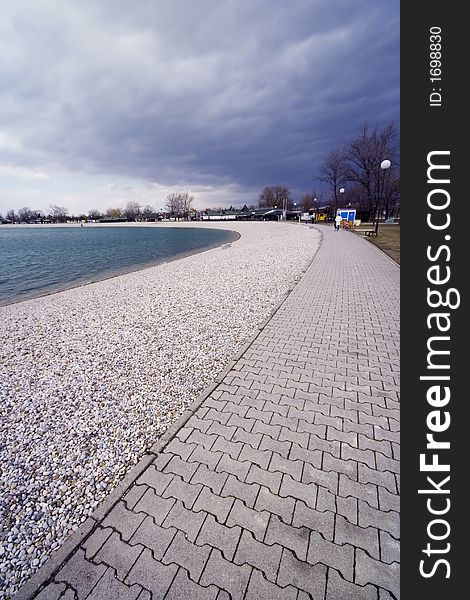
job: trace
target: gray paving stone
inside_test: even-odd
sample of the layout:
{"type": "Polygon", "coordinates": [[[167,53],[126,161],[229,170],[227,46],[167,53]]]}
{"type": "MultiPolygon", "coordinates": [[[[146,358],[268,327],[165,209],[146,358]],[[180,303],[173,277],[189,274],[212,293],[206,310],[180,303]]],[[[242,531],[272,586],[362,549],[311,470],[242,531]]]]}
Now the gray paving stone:
{"type": "MultiPolygon", "coordinates": [[[[246,483],[256,483],[260,485],[264,485],[270,489],[272,493],[277,494],[279,491],[283,474],[280,472],[271,472],[260,468],[257,464],[252,464],[248,473],[246,477],[246,483]]],[[[271,464],[274,462],[271,460],[271,464]]],[[[272,455],[275,456],[280,456],[278,455],[272,455]]]]}
{"type": "Polygon", "coordinates": [[[269,513],[264,510],[255,510],[244,505],[244,503],[237,499],[235,499],[232,509],[227,519],[226,525],[230,527],[237,525],[252,532],[256,538],[261,542],[264,538],[265,533],[269,520],[269,513]]]}
{"type": "Polygon", "coordinates": [[[343,579],[338,572],[331,568],[328,569],[328,583],[326,593],[326,600],[377,600],[377,591],[372,585],[361,586],[351,583],[343,579]]]}
{"type": "Polygon", "coordinates": [[[330,511],[326,511],[322,512],[309,507],[302,501],[298,500],[296,503],[292,523],[294,527],[304,527],[314,531],[318,531],[328,540],[333,541],[333,535],[335,519],[334,513],[330,511]]]}
{"type": "MultiPolygon", "coordinates": [[[[104,527],[99,527],[82,543],[82,547],[85,551],[85,557],[87,560],[91,560],[101,547],[113,533],[113,529],[110,527],[102,528],[104,527]]],[[[143,517],[140,519],[143,520],[143,517]]]]}
{"type": "Polygon", "coordinates": [[[227,440],[223,437],[219,436],[211,449],[215,452],[218,451],[223,452],[229,455],[234,459],[238,459],[244,445],[242,442],[230,441],[227,440]]]}
{"type": "Polygon", "coordinates": [[[155,559],[160,560],[168,548],[176,533],[176,528],[167,528],[156,525],[151,517],[146,517],[134,534],[130,540],[130,544],[135,545],[140,544],[152,550],[155,559]]]}
{"type": "Polygon", "coordinates": [[[132,568],[124,583],[131,585],[136,583],[148,590],[153,594],[153,598],[164,598],[175,576],[178,569],[177,565],[173,564],[167,566],[158,561],[154,560],[149,549],[144,550],[132,568]]]}
{"type": "Polygon", "coordinates": [[[209,546],[199,546],[188,541],[182,532],[178,530],[161,561],[164,564],[177,564],[187,570],[190,574],[190,578],[194,581],[198,581],[206,563],[211,550],[209,546]]]}
{"type": "MultiPolygon", "coordinates": [[[[194,474],[198,467],[197,463],[184,461],[180,457],[175,455],[164,468],[164,472],[170,474],[179,475],[184,481],[189,482],[194,474]]],[[[158,491],[156,492],[161,494],[165,490],[158,491]]]]}
{"type": "Polygon", "coordinates": [[[315,508],[318,488],[316,484],[312,483],[304,484],[306,483],[301,483],[295,480],[289,475],[284,475],[279,493],[279,495],[286,498],[291,497],[295,499],[303,500],[310,508],[315,508]]]}
{"type": "Polygon", "coordinates": [[[144,548],[140,545],[132,546],[122,540],[117,532],[113,532],[112,534],[94,557],[94,563],[104,563],[115,570],[119,579],[123,582],[127,575],[144,548]]]}
{"type": "MultiPolygon", "coordinates": [[[[395,539],[388,533],[384,531],[380,531],[380,557],[383,562],[388,563],[396,562],[400,562],[400,545],[399,540],[395,539]]],[[[374,558],[378,558],[378,556],[374,556],[374,558]]]]}
{"type": "Polygon", "coordinates": [[[124,502],[118,502],[116,505],[106,517],[102,523],[102,527],[113,527],[120,533],[123,540],[125,541],[129,541],[135,531],[146,517],[141,513],[136,513],[126,508],[124,502]]]}
{"type": "Polygon", "coordinates": [[[254,448],[247,444],[245,444],[238,458],[239,461],[248,461],[252,463],[256,464],[263,469],[267,469],[272,454],[270,451],[253,449],[254,448]]]}
{"type": "Polygon", "coordinates": [[[282,553],[282,548],[278,545],[268,545],[257,541],[249,531],[243,530],[241,537],[234,559],[235,563],[240,565],[247,564],[260,570],[269,581],[275,583],[281,557],[282,553]]]}
{"type": "Polygon", "coordinates": [[[233,436],[232,440],[242,442],[251,445],[253,448],[258,449],[260,445],[262,437],[262,433],[257,433],[249,432],[244,429],[240,428],[235,428],[236,430],[233,436]]]}
{"type": "Polygon", "coordinates": [[[310,534],[310,542],[308,551],[307,562],[313,565],[321,563],[334,568],[340,572],[344,579],[353,582],[354,566],[354,547],[348,544],[340,545],[325,540],[319,533],[312,531],[310,534]]]}
{"type": "Polygon", "coordinates": [[[165,491],[163,495],[164,498],[173,498],[182,501],[186,508],[191,509],[200,493],[203,488],[202,484],[195,484],[187,483],[178,476],[175,476],[165,491]]]}
{"type": "MultiPolygon", "coordinates": [[[[129,489],[124,495],[122,499],[128,510],[132,510],[143,495],[147,489],[147,485],[139,485],[133,484],[129,489]]],[[[170,458],[173,455],[169,455],[170,458]]]]}
{"type": "Polygon", "coordinates": [[[107,567],[103,565],[96,565],[86,560],[84,554],[84,550],[78,549],[68,560],[55,577],[55,582],[63,582],[68,584],[76,590],[80,597],[84,598],[88,595],[105,572],[107,567]]]}
{"type": "Polygon", "coordinates": [[[265,579],[261,573],[255,569],[253,570],[245,597],[245,600],[297,600],[297,596],[298,590],[291,586],[285,588],[281,588],[277,585],[275,585],[265,579]]]}
{"type": "Polygon", "coordinates": [[[393,511],[385,512],[372,508],[365,501],[359,500],[359,525],[363,527],[371,526],[388,532],[396,538],[399,539],[399,513],[393,511]]]}
{"type": "Polygon", "coordinates": [[[302,483],[308,484],[313,483],[319,486],[326,487],[331,493],[336,494],[338,491],[338,473],[334,471],[327,471],[317,468],[310,464],[306,463],[303,470],[302,479],[302,483]]]}
{"type": "Polygon", "coordinates": [[[214,586],[204,587],[192,581],[189,577],[185,569],[180,568],[166,596],[165,595],[165,600],[215,600],[218,596],[219,590],[214,586]]]}
{"type": "Polygon", "coordinates": [[[242,529],[238,526],[229,527],[218,523],[213,515],[208,514],[200,531],[196,541],[198,545],[208,544],[211,546],[220,550],[226,560],[232,561],[239,541],[241,536],[242,529]]]}
{"type": "Polygon", "coordinates": [[[271,450],[275,453],[282,456],[282,457],[287,458],[289,454],[291,446],[290,442],[283,441],[283,442],[274,439],[268,435],[263,435],[261,441],[259,445],[259,450],[271,450]]]}
{"type": "Polygon", "coordinates": [[[292,461],[299,460],[303,462],[308,463],[318,468],[321,466],[322,460],[322,456],[323,452],[319,449],[313,450],[306,449],[294,443],[292,446],[291,451],[289,456],[289,460],[292,461]]]}
{"type": "Polygon", "coordinates": [[[391,494],[387,489],[379,487],[378,489],[379,499],[379,509],[386,512],[392,510],[398,512],[400,511],[400,496],[397,494],[391,494]]]}
{"type": "Polygon", "coordinates": [[[236,477],[241,481],[244,481],[247,474],[251,465],[249,461],[240,462],[242,461],[232,459],[229,455],[223,454],[220,460],[215,469],[216,471],[221,472],[232,474],[236,477]]]}
{"type": "MultiPolygon", "coordinates": [[[[137,485],[146,485],[154,489],[157,494],[161,495],[165,489],[166,489],[173,478],[173,475],[170,473],[164,473],[156,469],[154,465],[150,465],[142,474],[137,481],[137,485]]],[[[177,456],[173,458],[179,459],[179,457],[177,456]]]]}
{"type": "Polygon", "coordinates": [[[234,501],[234,497],[222,497],[212,493],[209,488],[204,487],[193,507],[194,512],[204,511],[214,515],[219,523],[225,523],[227,517],[230,512],[234,501]]]}
{"type": "Polygon", "coordinates": [[[300,589],[308,593],[314,598],[323,598],[325,593],[326,585],[326,576],[327,568],[322,564],[318,564],[314,566],[298,560],[290,550],[284,550],[282,556],[277,579],[278,586],[284,587],[291,585],[300,589]]]}
{"type": "Polygon", "coordinates": [[[206,517],[206,513],[203,511],[197,513],[185,508],[181,501],[176,501],[163,523],[164,528],[168,528],[172,527],[184,531],[187,537],[190,541],[194,542],[199,532],[206,517]]]}
{"type": "Polygon", "coordinates": [[[317,491],[317,500],[315,508],[319,511],[327,511],[336,512],[337,510],[336,496],[330,492],[324,487],[320,486],[317,491]]]}
{"type": "MultiPolygon", "coordinates": [[[[271,476],[279,471],[279,474],[286,473],[290,474],[292,477],[298,481],[301,481],[302,477],[303,466],[303,462],[299,460],[295,460],[287,459],[276,453],[273,453],[268,469],[272,472],[271,476]]],[[[279,484],[281,478],[279,476],[279,484]]]]}
{"type": "MultiPolygon", "coordinates": [[[[285,523],[291,523],[295,502],[294,497],[281,497],[271,493],[269,489],[264,487],[261,487],[255,506],[256,511],[261,511],[266,510],[281,517],[285,523]]],[[[292,491],[292,486],[289,484],[289,490],[292,491]]]]}
{"type": "Polygon", "coordinates": [[[63,597],[62,595],[66,589],[66,585],[63,583],[52,583],[47,586],[40,592],[38,596],[35,597],[35,600],[58,600],[63,597]]]}
{"type": "Polygon", "coordinates": [[[285,524],[275,515],[271,515],[264,542],[269,545],[278,544],[293,551],[298,559],[305,561],[307,556],[307,550],[309,542],[309,536],[310,530],[305,527],[295,527],[285,524]]]}
{"type": "Polygon", "coordinates": [[[129,587],[117,579],[112,569],[107,569],[106,573],[102,577],[94,588],[89,596],[87,596],[87,600],[108,600],[111,598],[114,600],[136,600],[140,593],[142,588],[138,586],[129,587]]]}
{"type": "Polygon", "coordinates": [[[190,462],[193,462],[205,464],[209,469],[214,469],[223,456],[222,452],[219,451],[217,452],[205,449],[201,446],[196,446],[190,457],[190,462]]]}
{"type": "Polygon", "coordinates": [[[228,592],[233,600],[242,600],[246,591],[251,573],[251,569],[248,565],[238,566],[224,559],[220,551],[213,549],[200,580],[200,584],[207,586],[213,584],[223,589],[228,592]]]}
{"type": "Polygon", "coordinates": [[[341,474],[339,478],[339,496],[346,497],[351,496],[366,501],[371,506],[378,509],[378,493],[376,485],[368,483],[359,483],[350,479],[345,475],[341,474]]]}
{"type": "Polygon", "coordinates": [[[340,459],[340,442],[336,441],[329,441],[322,438],[314,434],[310,434],[310,439],[308,447],[311,450],[318,450],[330,453],[332,455],[340,459]]]}
{"type": "Polygon", "coordinates": [[[354,448],[349,445],[345,443],[341,443],[341,458],[344,460],[352,460],[364,463],[372,469],[376,469],[375,453],[371,450],[362,449],[354,448]]]}
{"type": "Polygon", "coordinates": [[[191,483],[196,484],[201,484],[206,486],[210,488],[212,492],[219,494],[226,483],[228,477],[231,477],[226,473],[219,473],[214,471],[210,469],[204,464],[199,464],[196,471],[191,480],[191,483]]]}
{"type": "Polygon", "coordinates": [[[394,475],[390,472],[382,470],[377,470],[371,469],[366,465],[360,463],[358,473],[358,481],[362,483],[372,483],[386,489],[389,493],[393,494],[397,493],[396,483],[394,475]]]}
{"type": "Polygon", "coordinates": [[[374,558],[379,559],[379,533],[377,529],[372,527],[360,527],[351,523],[341,515],[338,514],[336,518],[335,536],[334,540],[336,544],[350,544],[356,547],[359,547],[365,550],[374,558]]]}
{"type": "Polygon", "coordinates": [[[394,563],[387,565],[370,557],[362,550],[358,548],[356,556],[355,582],[360,585],[364,585],[371,583],[376,585],[389,591],[398,598],[400,594],[399,583],[399,563],[394,563]]]}
{"type": "MultiPolygon", "coordinates": [[[[248,506],[252,508],[254,505],[261,485],[254,483],[246,483],[240,482],[234,475],[229,475],[223,489],[219,495],[226,497],[232,497],[240,499],[248,506]]],[[[255,464],[251,466],[258,468],[255,464]]]]}

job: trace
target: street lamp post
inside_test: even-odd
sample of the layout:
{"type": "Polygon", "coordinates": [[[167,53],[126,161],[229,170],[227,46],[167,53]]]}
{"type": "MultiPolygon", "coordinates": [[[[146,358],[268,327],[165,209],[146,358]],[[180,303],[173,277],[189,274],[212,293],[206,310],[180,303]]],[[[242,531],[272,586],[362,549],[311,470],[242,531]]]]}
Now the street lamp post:
{"type": "Polygon", "coordinates": [[[378,234],[379,221],[381,209],[383,191],[385,179],[385,173],[387,169],[391,166],[391,160],[386,159],[381,162],[380,167],[383,173],[381,176],[379,172],[378,190],[377,207],[375,229],[375,236],[379,235],[378,234]]]}

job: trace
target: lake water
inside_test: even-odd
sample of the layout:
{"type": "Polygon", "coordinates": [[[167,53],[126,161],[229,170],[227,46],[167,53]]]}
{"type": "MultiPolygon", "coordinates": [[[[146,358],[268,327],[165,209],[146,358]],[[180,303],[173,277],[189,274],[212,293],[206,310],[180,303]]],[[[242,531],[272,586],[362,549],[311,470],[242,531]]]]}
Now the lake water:
{"type": "Polygon", "coordinates": [[[115,227],[71,226],[62,227],[48,226],[10,226],[0,227],[0,305],[6,304],[84,284],[170,260],[186,254],[231,242],[239,236],[233,232],[224,230],[191,228],[164,228],[157,225],[148,227],[124,226],[115,227]]]}

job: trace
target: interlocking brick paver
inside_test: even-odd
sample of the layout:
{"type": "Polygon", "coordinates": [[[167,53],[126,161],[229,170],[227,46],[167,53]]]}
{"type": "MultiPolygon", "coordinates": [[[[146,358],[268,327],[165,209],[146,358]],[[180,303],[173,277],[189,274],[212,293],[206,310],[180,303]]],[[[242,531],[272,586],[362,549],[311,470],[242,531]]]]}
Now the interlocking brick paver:
{"type": "Polygon", "coordinates": [[[217,495],[212,492],[208,488],[204,487],[192,509],[196,512],[199,511],[205,511],[215,516],[220,523],[224,523],[232,507],[234,501],[234,497],[222,497],[217,495]]]}
{"type": "Polygon", "coordinates": [[[294,587],[290,586],[283,588],[273,584],[265,579],[261,573],[255,569],[253,570],[245,597],[245,600],[298,600],[298,592],[294,587]]]}
{"type": "Polygon", "coordinates": [[[239,541],[241,536],[242,529],[238,526],[229,527],[218,523],[212,514],[208,514],[200,531],[196,543],[199,545],[209,544],[211,546],[220,550],[226,560],[232,560],[239,541]]]}
{"type": "Polygon", "coordinates": [[[201,528],[206,516],[206,513],[202,511],[197,513],[185,508],[182,502],[176,501],[163,523],[163,527],[168,528],[172,527],[184,531],[188,539],[194,542],[201,528]]]}
{"type": "Polygon", "coordinates": [[[379,533],[377,529],[372,527],[360,527],[351,523],[339,513],[336,517],[335,536],[334,543],[341,544],[350,543],[365,550],[373,557],[379,559],[379,533]]]}
{"type": "Polygon", "coordinates": [[[243,502],[236,498],[230,513],[227,519],[226,525],[231,527],[235,525],[239,525],[243,528],[251,531],[258,540],[262,541],[269,522],[269,513],[264,510],[255,510],[246,506],[243,502]]]}
{"type": "Polygon", "coordinates": [[[318,564],[313,566],[303,561],[299,561],[290,550],[284,550],[280,565],[277,579],[277,583],[282,587],[291,585],[307,592],[314,598],[323,598],[325,593],[327,568],[322,564],[318,564]]]}
{"type": "MultiPolygon", "coordinates": [[[[260,468],[257,464],[252,464],[246,478],[246,483],[255,483],[266,486],[270,489],[273,494],[278,494],[281,484],[282,476],[282,472],[271,472],[260,468]]],[[[279,456],[278,454],[273,456],[279,456]]]]}
{"type": "Polygon", "coordinates": [[[308,550],[307,562],[313,565],[321,563],[334,568],[340,572],[345,579],[351,582],[353,581],[354,565],[354,548],[349,544],[339,545],[326,540],[318,533],[313,530],[310,534],[310,542],[308,550]]]}
{"type": "Polygon", "coordinates": [[[185,569],[180,568],[172,583],[167,595],[165,596],[165,600],[218,600],[218,596],[219,590],[213,585],[206,587],[197,584],[190,579],[185,569]]]}
{"type": "Polygon", "coordinates": [[[377,590],[371,585],[361,586],[349,582],[343,579],[334,569],[330,568],[328,571],[328,581],[326,593],[326,600],[377,600],[377,590]]]}
{"type": "Polygon", "coordinates": [[[190,573],[190,578],[194,581],[198,581],[206,563],[210,552],[210,546],[198,546],[188,541],[183,533],[178,530],[161,561],[165,564],[177,564],[185,568],[190,573]]]}
{"type": "Polygon", "coordinates": [[[63,582],[70,585],[76,590],[80,597],[85,597],[88,595],[107,569],[106,565],[96,565],[86,560],[83,550],[78,549],[64,565],[55,577],[56,582],[63,582]]]}
{"type": "Polygon", "coordinates": [[[176,533],[176,529],[172,528],[165,528],[155,524],[152,517],[148,516],[141,524],[130,540],[131,545],[139,544],[152,550],[154,558],[159,561],[163,556],[174,537],[176,533]]]}
{"type": "Polygon", "coordinates": [[[356,558],[355,582],[362,586],[368,583],[374,584],[389,591],[398,598],[399,596],[399,563],[394,563],[387,565],[380,561],[374,559],[358,548],[356,558]]]}
{"type": "Polygon", "coordinates": [[[144,548],[140,545],[132,546],[121,540],[118,533],[114,532],[112,534],[94,557],[94,562],[99,563],[104,563],[112,567],[116,572],[118,578],[123,581],[144,548]]]}
{"type": "Polygon", "coordinates": [[[204,570],[199,583],[206,586],[213,584],[223,589],[229,593],[233,600],[242,600],[246,590],[252,569],[247,565],[240,566],[226,560],[222,556],[219,550],[213,549],[204,570]]]}
{"type": "MultiPolygon", "coordinates": [[[[272,493],[268,488],[262,487],[261,488],[256,502],[255,509],[259,511],[267,510],[268,511],[278,515],[287,523],[291,522],[293,512],[295,504],[295,501],[293,497],[281,497],[272,493]]],[[[305,494],[308,498],[308,493],[302,490],[305,494]]]]}
{"type": "Polygon", "coordinates": [[[255,567],[260,570],[269,581],[275,583],[276,578],[282,553],[282,548],[278,545],[266,545],[266,543],[261,543],[256,540],[250,532],[245,530],[242,534],[234,559],[234,562],[241,565],[246,563],[251,566],[255,567]]]}
{"type": "Polygon", "coordinates": [[[215,493],[220,494],[220,492],[226,483],[227,480],[230,476],[226,473],[222,473],[216,472],[210,469],[204,464],[199,464],[196,471],[191,479],[191,483],[195,484],[199,483],[204,485],[208,487],[215,493]]]}
{"type": "Polygon", "coordinates": [[[164,565],[160,562],[153,559],[150,549],[145,549],[133,566],[124,583],[131,585],[136,583],[148,590],[153,594],[153,599],[158,598],[164,598],[178,570],[178,566],[174,564],[168,565],[164,565]]]}
{"type": "Polygon", "coordinates": [[[308,529],[320,532],[326,539],[332,541],[333,537],[335,515],[334,512],[328,511],[321,511],[309,508],[304,502],[300,500],[296,502],[292,524],[296,527],[304,527],[308,529]]]}
{"type": "Polygon", "coordinates": [[[133,600],[226,600],[249,599],[310,600],[389,600],[398,596],[399,524],[399,400],[398,267],[369,243],[352,234],[323,227],[324,239],[316,257],[297,286],[191,417],[160,452],[158,443],[150,451],[158,454],[94,530],[59,568],[38,598],[133,600]]]}
{"type": "Polygon", "coordinates": [[[293,551],[299,560],[306,560],[310,529],[304,527],[295,527],[285,524],[276,516],[272,514],[265,537],[265,543],[270,545],[273,544],[278,544],[293,551]]]}
{"type": "Polygon", "coordinates": [[[117,579],[114,574],[113,569],[107,569],[106,572],[93,589],[91,593],[87,598],[90,600],[106,600],[112,598],[123,600],[136,600],[142,590],[141,586],[135,586],[129,587],[117,579]]]}

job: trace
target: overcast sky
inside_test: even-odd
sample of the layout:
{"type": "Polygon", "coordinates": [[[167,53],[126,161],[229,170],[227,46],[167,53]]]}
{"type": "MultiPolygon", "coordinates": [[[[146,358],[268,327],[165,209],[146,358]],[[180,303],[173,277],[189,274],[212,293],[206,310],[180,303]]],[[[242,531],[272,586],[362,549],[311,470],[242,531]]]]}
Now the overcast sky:
{"type": "Polygon", "coordinates": [[[0,0],[0,213],[24,206],[46,210],[53,203],[77,212],[125,205],[130,199],[162,209],[168,191],[189,190],[196,196],[195,205],[199,208],[256,202],[261,188],[278,183],[289,187],[297,198],[315,187],[312,177],[326,153],[354,135],[365,122],[380,126],[399,119],[399,0],[63,0],[0,0]]]}

